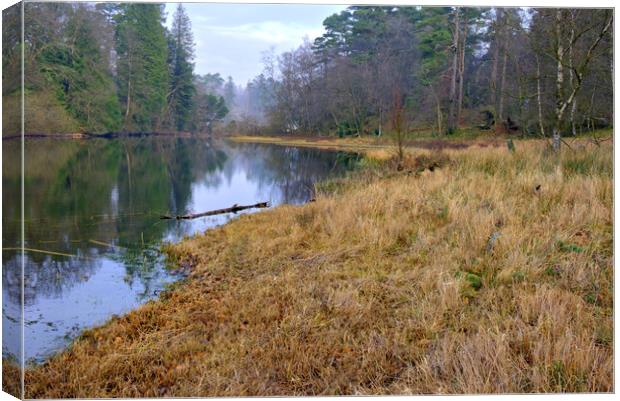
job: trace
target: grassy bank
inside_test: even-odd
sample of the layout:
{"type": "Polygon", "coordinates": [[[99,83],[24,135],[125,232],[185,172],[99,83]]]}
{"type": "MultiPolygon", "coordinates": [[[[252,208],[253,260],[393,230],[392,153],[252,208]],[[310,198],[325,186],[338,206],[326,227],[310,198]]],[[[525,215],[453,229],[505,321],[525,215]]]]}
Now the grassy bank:
{"type": "Polygon", "coordinates": [[[575,146],[574,151],[564,150],[559,160],[538,141],[518,142],[514,155],[504,146],[438,150],[409,150],[402,171],[396,171],[394,162],[371,162],[350,177],[320,184],[316,201],[302,206],[284,206],[246,216],[170,247],[169,253],[182,265],[192,268],[189,278],[139,309],[83,334],[69,350],[26,372],[26,398],[177,396],[546,392],[613,391],[612,144],[575,146]]]}
{"type": "MultiPolygon", "coordinates": [[[[306,147],[318,149],[355,152],[364,154],[374,159],[386,160],[394,156],[396,152],[396,140],[388,136],[377,137],[373,136],[340,138],[336,137],[317,137],[284,135],[274,136],[233,135],[227,138],[234,142],[272,144],[284,146],[306,147]]],[[[407,139],[403,141],[405,148],[418,149],[431,149],[435,150],[448,149],[460,149],[472,146],[497,146],[503,143],[502,138],[486,135],[488,136],[480,136],[476,139],[468,139],[460,137],[450,138],[427,138],[407,139]]]]}
{"type": "MultiPolygon", "coordinates": [[[[334,136],[322,136],[268,135],[234,135],[226,138],[234,142],[272,144],[284,146],[306,147],[319,149],[356,152],[364,154],[374,159],[385,160],[395,156],[397,149],[397,140],[391,135],[387,134],[379,137],[373,136],[339,138],[334,136]]],[[[515,141],[518,136],[514,135],[496,134],[490,131],[470,130],[465,130],[448,137],[440,137],[434,136],[429,132],[416,132],[405,134],[402,143],[404,148],[409,150],[424,149],[430,150],[461,149],[473,146],[485,147],[489,146],[496,147],[505,145],[507,139],[511,138],[515,141]]],[[[602,129],[575,137],[565,138],[564,143],[570,147],[575,146],[579,147],[585,143],[590,143],[592,139],[609,141],[613,134],[613,129],[602,129]]],[[[532,139],[536,142],[542,142],[538,139],[532,139]]]]}

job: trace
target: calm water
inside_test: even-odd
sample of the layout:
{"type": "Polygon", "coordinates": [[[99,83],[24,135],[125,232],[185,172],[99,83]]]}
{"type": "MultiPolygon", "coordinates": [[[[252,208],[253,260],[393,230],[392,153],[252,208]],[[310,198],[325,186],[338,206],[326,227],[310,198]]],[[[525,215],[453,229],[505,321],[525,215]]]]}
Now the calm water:
{"type": "MultiPolygon", "coordinates": [[[[166,267],[158,246],[164,241],[173,241],[226,222],[235,215],[222,215],[185,221],[159,220],[161,214],[182,214],[266,201],[273,204],[306,202],[312,195],[313,182],[341,174],[355,163],[355,155],[267,145],[237,144],[193,138],[152,138],[77,141],[30,140],[25,143],[25,248],[24,322],[26,361],[39,361],[63,348],[85,328],[104,322],[114,314],[122,314],[154,297],[169,283],[180,278],[166,267]]],[[[3,141],[3,270],[3,357],[20,354],[19,332],[21,288],[21,255],[14,249],[20,246],[20,175],[20,142],[3,141]]]]}

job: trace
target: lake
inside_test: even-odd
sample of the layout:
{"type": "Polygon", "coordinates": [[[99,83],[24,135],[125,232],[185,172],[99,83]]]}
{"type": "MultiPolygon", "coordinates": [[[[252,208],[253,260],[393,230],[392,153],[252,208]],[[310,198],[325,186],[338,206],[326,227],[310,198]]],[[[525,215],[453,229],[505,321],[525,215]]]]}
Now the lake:
{"type": "Polygon", "coordinates": [[[162,214],[176,215],[268,201],[271,205],[304,203],[313,197],[313,184],[320,180],[341,175],[355,165],[358,156],[352,154],[271,145],[237,144],[225,141],[194,138],[143,137],[139,138],[72,140],[34,139],[25,141],[25,198],[24,202],[25,252],[24,287],[21,291],[20,212],[20,141],[3,141],[3,270],[3,358],[20,356],[20,300],[24,299],[24,355],[27,362],[39,362],[67,346],[83,329],[103,323],[112,316],[123,314],[153,298],[170,283],[183,275],[168,268],[159,249],[162,241],[174,241],[224,223],[237,216],[229,214],[189,220],[160,220],[162,214]]]}

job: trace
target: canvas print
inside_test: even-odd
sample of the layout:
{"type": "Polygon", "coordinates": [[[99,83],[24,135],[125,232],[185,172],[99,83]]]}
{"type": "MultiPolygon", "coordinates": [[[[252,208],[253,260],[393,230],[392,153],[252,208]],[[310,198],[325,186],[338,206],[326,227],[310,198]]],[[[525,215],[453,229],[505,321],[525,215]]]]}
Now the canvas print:
{"type": "Polygon", "coordinates": [[[597,8],[502,7],[393,5],[94,2],[22,1],[2,10],[2,391],[23,399],[361,395],[556,393],[614,393],[613,151],[614,9],[597,8]]]}

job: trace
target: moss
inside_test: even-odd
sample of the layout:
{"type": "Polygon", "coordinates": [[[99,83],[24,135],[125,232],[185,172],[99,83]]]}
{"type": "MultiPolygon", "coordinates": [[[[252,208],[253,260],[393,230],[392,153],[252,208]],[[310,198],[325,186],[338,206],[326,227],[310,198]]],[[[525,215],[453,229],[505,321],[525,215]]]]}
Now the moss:
{"type": "Polygon", "coordinates": [[[525,272],[520,271],[516,271],[512,273],[512,277],[515,282],[520,282],[524,281],[526,276],[525,272]]]}
{"type": "Polygon", "coordinates": [[[565,252],[569,252],[580,253],[584,252],[584,248],[572,243],[567,243],[563,241],[559,241],[558,240],[557,245],[560,251],[565,252]]]}

